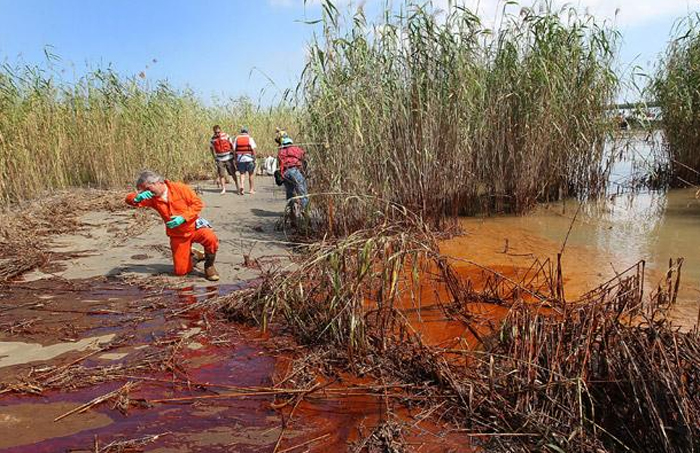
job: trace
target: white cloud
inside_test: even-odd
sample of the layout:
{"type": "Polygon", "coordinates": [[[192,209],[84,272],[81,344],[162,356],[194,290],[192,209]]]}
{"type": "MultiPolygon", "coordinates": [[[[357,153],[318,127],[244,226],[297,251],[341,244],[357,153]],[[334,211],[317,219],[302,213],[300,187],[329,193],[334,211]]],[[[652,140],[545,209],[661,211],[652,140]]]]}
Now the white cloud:
{"type": "MultiPolygon", "coordinates": [[[[553,7],[558,8],[568,5],[576,7],[581,12],[587,12],[600,19],[614,20],[617,25],[633,27],[642,25],[651,20],[664,17],[673,17],[685,15],[695,4],[697,10],[697,3],[690,0],[575,0],[571,1],[559,0],[553,0],[553,7]]],[[[434,5],[444,9],[450,4],[458,3],[478,12],[485,22],[493,22],[496,17],[502,13],[504,1],[500,0],[433,0],[434,5]]],[[[509,12],[517,12],[519,7],[528,7],[534,4],[534,0],[522,0],[519,6],[509,8],[509,12]]]]}
{"type": "MultiPolygon", "coordinates": [[[[691,10],[694,4],[697,10],[697,1],[691,0],[552,0],[553,7],[573,6],[582,12],[587,12],[601,19],[607,19],[615,22],[619,27],[633,27],[643,25],[649,21],[659,18],[678,17],[684,15],[691,10]]],[[[432,0],[433,5],[441,9],[447,9],[449,4],[460,4],[478,13],[486,24],[492,25],[503,12],[504,0],[432,0]]],[[[323,0],[271,0],[267,0],[270,5],[274,7],[305,7],[317,7],[323,0]]],[[[342,9],[342,5],[350,3],[356,5],[365,3],[379,8],[385,0],[369,0],[365,1],[351,0],[334,0],[335,4],[342,9]]],[[[536,3],[543,4],[543,0],[537,2],[533,0],[521,0],[519,6],[508,6],[508,12],[517,13],[521,7],[529,7],[536,3]]],[[[394,0],[393,5],[398,6],[406,1],[394,0]]]]}

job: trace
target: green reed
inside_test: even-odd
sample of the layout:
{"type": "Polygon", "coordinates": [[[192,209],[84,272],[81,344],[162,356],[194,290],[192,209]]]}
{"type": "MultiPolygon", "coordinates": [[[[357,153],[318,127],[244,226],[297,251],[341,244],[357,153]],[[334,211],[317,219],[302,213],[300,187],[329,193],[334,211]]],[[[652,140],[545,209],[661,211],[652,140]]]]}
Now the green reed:
{"type": "Polygon", "coordinates": [[[350,230],[364,226],[382,207],[356,202],[343,194],[374,196],[383,202],[398,203],[439,224],[458,215],[491,212],[523,212],[539,201],[599,193],[605,184],[602,162],[603,145],[609,126],[604,114],[619,84],[613,69],[618,33],[571,9],[556,11],[546,8],[540,14],[524,7],[518,16],[506,16],[495,30],[488,30],[471,10],[454,7],[440,15],[431,5],[420,6],[412,2],[399,12],[387,9],[379,23],[369,23],[361,9],[351,16],[341,14],[329,0],[324,2],[323,32],[312,41],[309,61],[302,79],[304,103],[303,130],[309,141],[328,145],[311,147],[312,168],[323,166],[324,171],[312,174],[312,192],[342,194],[318,198],[317,204],[327,215],[330,230],[350,230]]]}
{"type": "Polygon", "coordinates": [[[245,98],[207,105],[190,91],[175,89],[166,82],[151,82],[139,77],[125,77],[110,69],[95,69],[73,82],[66,82],[54,68],[25,65],[6,65],[0,67],[0,174],[1,204],[31,198],[53,189],[81,186],[100,187],[121,186],[132,182],[142,168],[152,168],[173,179],[187,179],[213,176],[214,169],[208,149],[212,124],[219,123],[228,134],[235,135],[242,124],[248,126],[253,136],[257,138],[262,154],[275,152],[273,139],[275,126],[293,127],[294,115],[292,109],[284,106],[267,109],[260,108],[245,98]]]}
{"type": "Polygon", "coordinates": [[[699,184],[700,178],[700,127],[700,15],[694,14],[679,21],[674,30],[674,35],[658,67],[651,86],[655,100],[659,103],[662,111],[662,124],[669,154],[674,185],[699,184]]]}

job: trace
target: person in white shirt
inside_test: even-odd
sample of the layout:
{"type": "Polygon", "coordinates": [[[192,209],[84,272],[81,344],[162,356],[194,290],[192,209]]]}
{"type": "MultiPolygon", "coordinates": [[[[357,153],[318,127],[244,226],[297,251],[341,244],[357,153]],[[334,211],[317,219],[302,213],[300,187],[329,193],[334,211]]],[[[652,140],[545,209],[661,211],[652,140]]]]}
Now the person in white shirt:
{"type": "Polygon", "coordinates": [[[246,172],[249,176],[249,193],[254,195],[254,180],[256,161],[256,144],[254,140],[249,134],[247,127],[242,127],[239,135],[233,141],[233,150],[236,156],[236,160],[238,173],[238,184],[239,192],[242,196],[244,192],[243,180],[243,176],[246,172]]]}

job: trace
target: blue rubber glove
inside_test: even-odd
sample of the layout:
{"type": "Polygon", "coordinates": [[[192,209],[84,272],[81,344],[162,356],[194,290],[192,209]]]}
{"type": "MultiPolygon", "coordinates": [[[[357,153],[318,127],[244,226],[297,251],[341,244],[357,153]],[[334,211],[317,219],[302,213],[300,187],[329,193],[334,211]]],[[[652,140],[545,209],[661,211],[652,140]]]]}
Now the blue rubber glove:
{"type": "Polygon", "coordinates": [[[185,221],[184,217],[180,216],[171,216],[171,220],[167,222],[166,223],[167,228],[175,228],[179,226],[184,223],[185,223],[185,221]]]}
{"type": "Polygon", "coordinates": [[[144,190],[146,191],[140,192],[134,199],[134,203],[138,203],[144,200],[153,198],[154,194],[149,190],[144,190]]]}

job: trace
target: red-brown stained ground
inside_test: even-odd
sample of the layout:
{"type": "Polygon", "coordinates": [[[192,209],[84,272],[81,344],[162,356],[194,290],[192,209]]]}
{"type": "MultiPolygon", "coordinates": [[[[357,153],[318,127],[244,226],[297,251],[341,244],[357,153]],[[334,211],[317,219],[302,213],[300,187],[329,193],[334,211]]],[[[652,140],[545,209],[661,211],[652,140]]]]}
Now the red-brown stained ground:
{"type": "MultiPolygon", "coordinates": [[[[138,376],[163,382],[144,381],[129,395],[133,401],[205,396],[231,391],[216,387],[198,388],[197,383],[245,387],[271,387],[284,374],[296,345],[261,334],[257,329],[224,322],[209,313],[193,310],[174,315],[194,302],[238,289],[232,286],[170,290],[150,289],[102,280],[76,281],[42,281],[18,283],[0,290],[0,341],[49,345],[114,334],[127,338],[125,346],[89,357],[79,363],[88,367],[127,363],[152,350],[159,350],[181,341],[176,358],[183,371],[174,377],[179,381],[188,379],[193,385],[173,385],[174,373],[149,369],[138,376]]],[[[0,452],[94,451],[95,439],[102,447],[110,442],[163,434],[155,441],[144,446],[144,451],[173,452],[273,451],[279,439],[284,420],[286,426],[278,450],[313,441],[297,451],[346,451],[350,442],[359,442],[388,415],[385,399],[366,395],[346,397],[319,391],[309,395],[296,408],[290,423],[291,407],[277,408],[283,399],[267,396],[196,399],[129,408],[127,416],[104,404],[54,423],[57,416],[122,386],[129,379],[123,378],[111,382],[72,389],[45,390],[41,395],[0,394],[0,452]]],[[[491,273],[459,259],[466,259],[486,266],[509,279],[520,281],[537,254],[540,259],[555,256],[561,245],[526,233],[491,226],[487,233],[478,225],[466,223],[467,234],[441,243],[441,253],[458,259],[449,261],[460,279],[482,290],[491,273]]],[[[433,272],[421,274],[419,298],[403,297],[400,307],[413,329],[421,335],[425,343],[448,350],[479,347],[479,343],[465,322],[445,314],[445,307],[454,300],[433,272]]],[[[415,425],[406,438],[410,445],[423,451],[469,451],[469,437],[446,433],[444,427],[429,417],[421,422],[420,408],[409,409],[390,399],[389,410],[403,421],[415,425]]],[[[611,277],[610,261],[587,248],[568,246],[563,262],[567,296],[571,300],[611,277]]],[[[489,336],[508,311],[504,306],[473,302],[460,310],[478,320],[473,326],[479,335],[489,336]]],[[[0,367],[0,382],[15,382],[34,368],[69,364],[90,351],[72,351],[45,361],[0,367]]],[[[327,384],[336,389],[372,383],[343,373],[338,380],[327,384]]]]}
{"type": "MultiPolygon", "coordinates": [[[[104,360],[99,353],[81,362],[86,367],[129,362],[133,356],[161,347],[153,344],[181,339],[183,333],[191,333],[177,353],[178,361],[184,365],[186,376],[193,382],[253,387],[270,385],[276,361],[263,346],[264,342],[256,330],[205,319],[192,312],[170,317],[169,309],[186,306],[208,291],[187,292],[152,291],[100,282],[61,283],[38,282],[5,289],[2,300],[3,308],[1,340],[46,344],[113,333],[130,337],[124,346],[108,352],[118,360],[104,360]],[[36,319],[27,329],[8,334],[13,325],[29,319],[36,319]],[[12,310],[7,309],[33,303],[44,304],[12,310]]],[[[130,409],[126,416],[104,404],[82,414],[70,416],[57,422],[52,419],[73,408],[120,387],[127,379],[75,389],[49,390],[37,395],[0,394],[0,447],[9,452],[18,451],[53,452],[92,447],[96,435],[102,446],[113,440],[137,438],[156,434],[169,433],[148,446],[149,451],[157,447],[172,451],[258,451],[261,446],[276,442],[279,426],[279,414],[269,407],[269,399],[253,398],[210,400],[205,403],[157,404],[152,407],[130,409]]],[[[163,380],[163,383],[143,382],[130,398],[156,399],[213,393],[169,384],[173,373],[151,370],[138,376],[163,380]]],[[[0,381],[12,382],[35,367],[60,366],[86,355],[86,351],[66,353],[48,362],[37,362],[0,368],[0,381]]],[[[299,436],[301,431],[291,431],[289,437],[299,436]]]]}
{"type": "MultiPolygon", "coordinates": [[[[149,370],[137,373],[137,377],[146,379],[128,395],[132,401],[148,401],[193,396],[194,400],[158,403],[141,407],[131,405],[126,416],[108,404],[101,404],[81,414],[74,414],[54,423],[55,418],[93,399],[119,388],[130,379],[122,378],[109,382],[81,387],[46,390],[39,395],[0,393],[0,452],[21,452],[94,451],[95,441],[102,447],[112,442],[162,435],[142,447],[146,451],[169,452],[272,451],[279,438],[284,418],[287,424],[278,451],[313,440],[305,448],[311,451],[346,451],[350,442],[361,440],[386,416],[385,402],[376,396],[364,395],[345,397],[320,391],[308,396],[295,410],[293,420],[289,422],[290,407],[275,409],[271,405],[284,399],[267,396],[195,399],[232,391],[211,386],[271,387],[291,357],[285,350],[285,340],[273,341],[255,329],[217,320],[212,315],[194,310],[174,316],[173,312],[199,300],[235,289],[227,287],[160,291],[97,280],[20,283],[3,289],[1,299],[0,342],[12,341],[47,345],[112,334],[129,338],[121,348],[93,354],[78,363],[86,367],[129,363],[149,353],[179,342],[177,361],[183,371],[176,376],[170,371],[149,370]],[[189,379],[191,386],[172,383],[189,379]],[[209,385],[208,389],[197,388],[202,382],[209,385]]],[[[444,435],[440,426],[429,420],[421,422],[413,421],[414,413],[391,401],[391,411],[416,424],[406,439],[423,451],[459,450],[465,443],[464,437],[444,435]]],[[[64,366],[90,354],[91,350],[67,352],[49,361],[27,363],[0,368],[0,383],[16,383],[36,369],[64,366]]],[[[369,384],[369,380],[343,375],[329,386],[337,389],[369,384]]]]}

